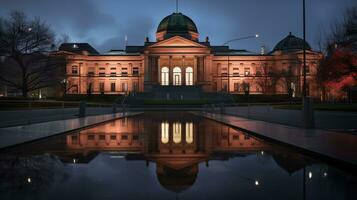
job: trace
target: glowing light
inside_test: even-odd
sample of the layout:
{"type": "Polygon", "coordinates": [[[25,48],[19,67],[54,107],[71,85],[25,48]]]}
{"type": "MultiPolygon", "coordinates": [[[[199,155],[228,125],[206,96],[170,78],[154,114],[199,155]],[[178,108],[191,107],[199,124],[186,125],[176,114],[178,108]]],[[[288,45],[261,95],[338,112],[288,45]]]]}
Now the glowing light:
{"type": "Polygon", "coordinates": [[[73,159],[73,163],[75,164],[76,163],[76,159],[73,159]]]}
{"type": "Polygon", "coordinates": [[[308,176],[311,180],[312,176],[312,174],[311,170],[308,174],[308,176]]]}
{"type": "Polygon", "coordinates": [[[327,175],[327,172],[324,172],[323,175],[325,177],[327,177],[328,173],[327,175]]]}
{"type": "Polygon", "coordinates": [[[29,26],[28,31],[31,32],[32,30],[31,26],[30,28],[29,26]]]}
{"type": "Polygon", "coordinates": [[[259,36],[259,34],[256,34],[255,37],[258,38],[259,36]]]}
{"type": "Polygon", "coordinates": [[[30,177],[28,179],[27,177],[27,182],[30,183],[32,182],[30,181],[32,181],[30,177]]]}
{"type": "Polygon", "coordinates": [[[161,141],[163,144],[167,144],[169,141],[169,123],[167,122],[162,122],[161,125],[161,141]]]}
{"type": "Polygon", "coordinates": [[[264,151],[261,151],[261,155],[264,155],[264,151]]]}
{"type": "Polygon", "coordinates": [[[260,184],[258,180],[255,180],[255,185],[258,186],[260,184]]]}

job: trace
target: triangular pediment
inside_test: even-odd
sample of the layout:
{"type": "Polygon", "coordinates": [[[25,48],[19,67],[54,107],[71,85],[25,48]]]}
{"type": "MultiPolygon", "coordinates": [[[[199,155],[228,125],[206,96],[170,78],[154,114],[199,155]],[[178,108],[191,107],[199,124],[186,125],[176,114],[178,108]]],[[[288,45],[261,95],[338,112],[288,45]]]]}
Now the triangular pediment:
{"type": "Polygon", "coordinates": [[[166,47],[192,47],[207,48],[206,46],[199,43],[185,38],[180,36],[175,36],[170,38],[169,38],[165,40],[158,42],[150,46],[149,48],[166,47]]]}

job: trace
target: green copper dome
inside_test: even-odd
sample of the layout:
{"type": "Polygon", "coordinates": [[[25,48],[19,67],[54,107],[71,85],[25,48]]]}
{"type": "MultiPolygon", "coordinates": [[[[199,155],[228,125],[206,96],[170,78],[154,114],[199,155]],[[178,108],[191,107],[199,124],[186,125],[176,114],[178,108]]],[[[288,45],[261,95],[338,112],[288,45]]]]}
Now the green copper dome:
{"type": "MultiPolygon", "coordinates": [[[[289,35],[282,40],[275,46],[274,51],[285,51],[298,50],[302,50],[304,46],[304,40],[295,36],[290,33],[289,34],[289,35]]],[[[311,50],[311,48],[310,46],[306,41],[305,44],[307,50],[311,50]]]]}
{"type": "Polygon", "coordinates": [[[199,33],[195,24],[190,18],[186,16],[181,13],[174,13],[164,18],[160,23],[158,27],[157,32],[167,31],[166,32],[167,34],[171,34],[173,35],[177,34],[178,35],[190,32],[191,31],[192,32],[199,33]]]}

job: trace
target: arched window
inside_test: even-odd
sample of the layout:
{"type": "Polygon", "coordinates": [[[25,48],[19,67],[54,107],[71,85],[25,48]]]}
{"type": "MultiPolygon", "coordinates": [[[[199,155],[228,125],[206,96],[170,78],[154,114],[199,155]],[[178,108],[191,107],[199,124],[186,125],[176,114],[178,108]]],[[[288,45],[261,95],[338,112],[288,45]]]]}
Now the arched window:
{"type": "Polygon", "coordinates": [[[169,141],[169,123],[167,122],[162,122],[161,125],[161,141],[163,144],[167,144],[169,141]]]}
{"type": "Polygon", "coordinates": [[[173,142],[176,143],[180,143],[181,141],[181,123],[180,123],[176,122],[178,123],[173,123],[173,142]]]}
{"type": "Polygon", "coordinates": [[[186,78],[185,76],[186,81],[186,85],[191,86],[189,85],[193,85],[193,68],[191,67],[187,67],[186,70],[186,78]]]}
{"type": "Polygon", "coordinates": [[[165,86],[169,85],[169,68],[167,67],[163,67],[161,70],[161,85],[165,86]]]}
{"type": "Polygon", "coordinates": [[[193,141],[193,123],[191,122],[187,122],[186,125],[185,129],[186,133],[186,143],[191,144],[193,141]]]}
{"type": "Polygon", "coordinates": [[[176,66],[173,70],[173,82],[174,80],[173,84],[177,86],[181,85],[181,68],[177,67],[176,66]]]}

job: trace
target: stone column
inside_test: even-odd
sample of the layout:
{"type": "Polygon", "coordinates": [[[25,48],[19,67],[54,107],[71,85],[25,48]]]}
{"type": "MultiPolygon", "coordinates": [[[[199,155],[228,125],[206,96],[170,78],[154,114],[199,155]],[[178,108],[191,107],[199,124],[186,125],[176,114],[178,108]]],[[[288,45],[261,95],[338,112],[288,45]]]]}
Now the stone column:
{"type": "Polygon", "coordinates": [[[169,85],[173,85],[173,71],[172,60],[172,56],[169,56],[169,85]]]}
{"type": "Polygon", "coordinates": [[[160,56],[158,57],[157,66],[157,79],[158,85],[161,85],[162,82],[161,77],[161,69],[160,56]]]}
{"type": "Polygon", "coordinates": [[[181,74],[182,79],[181,77],[182,84],[180,85],[186,85],[186,74],[185,67],[186,69],[185,62],[185,56],[182,56],[181,72],[181,74]]]}
{"type": "Polygon", "coordinates": [[[151,91],[151,74],[150,76],[151,70],[150,66],[151,64],[151,59],[149,55],[148,57],[147,53],[144,57],[144,91],[149,92],[147,91],[151,91]]]}
{"type": "Polygon", "coordinates": [[[197,65],[198,61],[197,63],[198,57],[196,56],[194,56],[194,60],[193,73],[193,85],[197,85],[197,65]]]}

